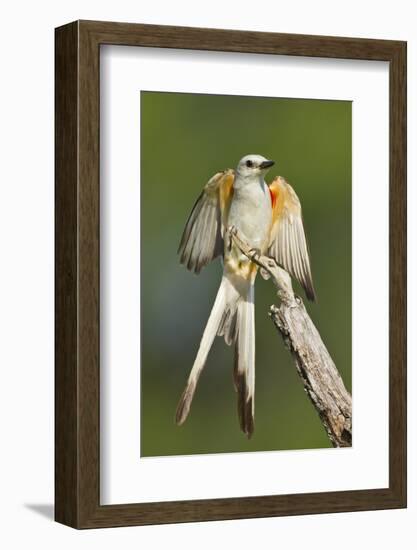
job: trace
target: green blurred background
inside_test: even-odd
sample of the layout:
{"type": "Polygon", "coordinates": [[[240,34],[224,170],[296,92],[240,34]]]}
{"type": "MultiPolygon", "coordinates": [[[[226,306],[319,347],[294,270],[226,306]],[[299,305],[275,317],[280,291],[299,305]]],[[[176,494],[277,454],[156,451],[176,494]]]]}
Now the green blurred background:
{"type": "Polygon", "coordinates": [[[221,279],[221,264],[219,258],[196,276],[179,264],[176,252],[183,228],[192,207],[203,186],[214,173],[225,168],[234,168],[241,157],[249,153],[258,153],[277,162],[266,179],[282,174],[293,185],[302,203],[305,227],[311,251],[313,277],[318,298],[318,304],[308,303],[298,284],[294,284],[295,291],[301,295],[350,392],[351,390],[351,102],[149,92],[141,92],[141,324],[141,456],[318,448],[331,446],[317,414],[303,389],[290,354],[267,315],[270,304],[277,303],[273,284],[258,276],[256,286],[256,397],[255,433],[249,442],[239,428],[235,392],[232,382],[233,350],[217,337],[199,382],[189,418],[181,428],[174,423],[175,410],[190,370],[221,279]]]}

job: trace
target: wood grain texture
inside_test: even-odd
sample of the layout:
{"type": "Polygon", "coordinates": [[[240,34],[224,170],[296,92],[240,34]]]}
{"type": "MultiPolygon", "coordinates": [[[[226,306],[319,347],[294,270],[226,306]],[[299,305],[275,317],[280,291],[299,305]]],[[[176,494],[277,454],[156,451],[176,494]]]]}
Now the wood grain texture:
{"type": "Polygon", "coordinates": [[[406,505],[407,483],[407,385],[406,381],[407,355],[407,157],[407,54],[406,42],[400,47],[394,49],[390,63],[390,149],[389,232],[389,372],[389,457],[390,487],[406,505]]]}
{"type": "Polygon", "coordinates": [[[77,23],[67,26],[65,32],[56,32],[55,77],[55,211],[55,520],[70,525],[77,525],[78,487],[78,471],[77,450],[80,443],[77,430],[78,406],[77,386],[78,382],[77,361],[78,340],[77,311],[77,242],[78,238],[77,215],[77,184],[78,178],[77,141],[78,77],[77,46],[78,32],[77,23]]]}
{"type": "Polygon", "coordinates": [[[334,363],[316,328],[308,314],[302,301],[298,299],[296,304],[288,305],[283,302],[279,307],[271,306],[270,315],[276,327],[281,334],[286,345],[294,357],[297,370],[306,392],[318,413],[330,440],[334,447],[352,447],[352,400],[334,363]]]}
{"type": "Polygon", "coordinates": [[[56,29],[56,520],[76,528],[104,527],[349,511],[405,507],[406,502],[406,179],[406,45],[402,42],[193,28],[78,21],[56,29]],[[111,44],[250,53],[280,54],[313,57],[381,60],[390,62],[390,480],[386,489],[306,494],[101,506],[99,499],[100,476],[99,459],[99,391],[100,385],[99,296],[99,138],[99,53],[101,44],[111,44]]]}

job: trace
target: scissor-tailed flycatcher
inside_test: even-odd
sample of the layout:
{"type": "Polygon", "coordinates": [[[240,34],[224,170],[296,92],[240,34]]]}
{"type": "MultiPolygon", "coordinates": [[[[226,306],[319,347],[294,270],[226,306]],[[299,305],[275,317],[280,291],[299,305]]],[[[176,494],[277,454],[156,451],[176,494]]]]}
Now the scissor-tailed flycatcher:
{"type": "Polygon", "coordinates": [[[228,345],[235,344],[234,384],[238,395],[238,410],[241,429],[249,437],[253,434],[254,424],[255,350],[254,286],[258,267],[226,237],[229,227],[234,227],[241,238],[252,248],[275,259],[277,263],[299,281],[310,300],[315,300],[308,250],[303,226],[300,202],[293,188],[281,177],[276,177],[268,187],[264,180],[264,175],[275,162],[258,155],[247,155],[240,160],[235,172],[230,169],[216,174],[208,181],[193,208],[186,224],[179,247],[180,260],[188,269],[197,273],[212,260],[218,256],[222,257],[224,266],[222,280],[200,344],[196,358],[177,409],[176,422],[181,425],[187,418],[198,380],[216,335],[223,336],[228,345]]]}

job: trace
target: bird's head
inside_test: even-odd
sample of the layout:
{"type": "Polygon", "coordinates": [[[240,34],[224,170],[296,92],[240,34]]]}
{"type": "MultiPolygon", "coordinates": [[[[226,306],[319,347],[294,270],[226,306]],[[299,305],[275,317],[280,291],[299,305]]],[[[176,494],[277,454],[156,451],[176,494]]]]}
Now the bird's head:
{"type": "Polygon", "coordinates": [[[258,177],[261,175],[266,173],[276,162],[267,159],[260,155],[250,154],[243,157],[239,162],[237,166],[237,170],[238,175],[245,178],[258,177]]]}

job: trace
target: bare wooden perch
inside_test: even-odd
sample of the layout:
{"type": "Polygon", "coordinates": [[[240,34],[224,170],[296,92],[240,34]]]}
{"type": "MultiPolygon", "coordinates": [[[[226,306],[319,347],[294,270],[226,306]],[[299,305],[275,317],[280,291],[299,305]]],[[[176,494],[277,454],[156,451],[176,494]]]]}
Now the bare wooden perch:
{"type": "Polygon", "coordinates": [[[352,400],[334,363],[308,313],[301,299],[294,295],[290,276],[286,271],[279,267],[273,259],[260,255],[239,238],[235,229],[230,228],[230,236],[243,253],[261,268],[261,274],[266,278],[271,277],[278,290],[277,294],[282,302],[279,307],[272,305],[269,314],[274,324],[283,337],[284,342],[294,357],[297,370],[305,389],[318,413],[325,429],[334,447],[350,447],[352,442],[352,400]]]}

